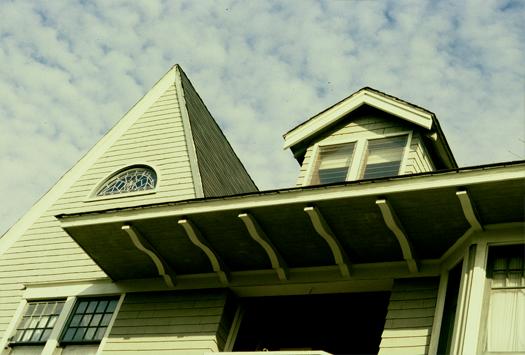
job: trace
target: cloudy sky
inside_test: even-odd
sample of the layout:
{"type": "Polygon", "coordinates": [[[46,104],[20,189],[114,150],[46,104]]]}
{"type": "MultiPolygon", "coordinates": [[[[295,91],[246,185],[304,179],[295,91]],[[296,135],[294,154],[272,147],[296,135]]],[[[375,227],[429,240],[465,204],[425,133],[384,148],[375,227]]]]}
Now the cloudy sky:
{"type": "Polygon", "coordinates": [[[0,170],[3,174],[0,186],[0,235],[19,218],[176,62],[182,66],[261,190],[293,185],[298,168],[290,153],[282,149],[282,134],[295,125],[364,86],[371,86],[424,107],[436,113],[460,166],[525,159],[525,52],[525,1],[391,1],[153,1],[18,1],[0,1],[0,170]]]}

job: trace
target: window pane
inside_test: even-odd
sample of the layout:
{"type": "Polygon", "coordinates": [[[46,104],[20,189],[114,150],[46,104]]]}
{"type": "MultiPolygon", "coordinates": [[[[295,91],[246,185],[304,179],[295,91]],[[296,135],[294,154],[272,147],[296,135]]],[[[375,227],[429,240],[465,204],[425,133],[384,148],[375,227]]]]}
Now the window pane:
{"type": "Polygon", "coordinates": [[[84,301],[80,301],[77,310],[74,312],[78,314],[80,313],[84,313],[86,309],[89,302],[84,301]]]}
{"type": "Polygon", "coordinates": [[[118,302],[119,301],[115,299],[110,301],[108,306],[106,310],[106,313],[111,313],[115,311],[118,302]]]}
{"type": "Polygon", "coordinates": [[[71,328],[67,330],[62,340],[65,341],[70,341],[72,340],[76,330],[76,328],[71,328]]]}
{"type": "Polygon", "coordinates": [[[312,177],[311,184],[324,184],[345,181],[347,176],[352,159],[354,148],[354,143],[347,143],[349,144],[344,144],[321,147],[320,151],[312,177]]]}
{"type": "Polygon", "coordinates": [[[525,285],[523,281],[523,269],[525,250],[525,244],[493,247],[489,250],[489,267],[488,274],[491,279],[491,289],[487,321],[487,337],[486,341],[487,351],[500,352],[525,352],[525,285]]]}
{"type": "Polygon", "coordinates": [[[511,290],[500,290],[494,291],[491,295],[487,327],[488,331],[487,346],[487,351],[495,351],[502,352],[507,351],[511,352],[525,351],[525,289],[511,290]]]}
{"type": "Polygon", "coordinates": [[[39,329],[38,329],[34,331],[32,337],[31,336],[31,341],[32,341],[36,342],[40,340],[40,336],[42,335],[43,330],[39,329]]]}
{"type": "Polygon", "coordinates": [[[78,328],[73,338],[73,341],[79,341],[83,340],[83,337],[85,333],[86,329],[87,328],[78,328]]]}
{"type": "Polygon", "coordinates": [[[75,310],[71,317],[67,327],[68,328],[61,342],[86,342],[97,341],[101,339],[103,335],[107,325],[110,321],[118,301],[117,299],[109,299],[105,298],[100,300],[96,299],[85,300],[79,301],[79,305],[75,310]],[[98,334],[102,334],[100,338],[98,334]]]}
{"type": "Polygon", "coordinates": [[[363,172],[362,177],[365,179],[377,178],[398,175],[403,155],[403,151],[406,145],[408,136],[406,134],[401,136],[371,140],[368,143],[365,168],[363,172]]]}
{"type": "Polygon", "coordinates": [[[108,301],[107,301],[103,300],[105,301],[100,301],[96,309],[96,312],[99,313],[103,313],[105,310],[108,303],[108,301]]]}
{"type": "Polygon", "coordinates": [[[97,305],[97,301],[91,301],[88,306],[86,310],[86,313],[94,313],[95,310],[97,305]]]}
{"type": "Polygon", "coordinates": [[[95,338],[96,340],[100,340],[102,339],[107,328],[105,327],[100,327],[102,328],[98,328],[96,334],[95,333],[95,338]]]}
{"type": "Polygon", "coordinates": [[[94,339],[95,331],[96,333],[96,328],[89,328],[86,332],[85,337],[84,337],[86,341],[89,341],[94,339]]]}
{"type": "Polygon", "coordinates": [[[77,315],[73,316],[73,317],[71,321],[70,326],[77,326],[79,325],[82,318],[82,316],[80,315],[77,315]]]}

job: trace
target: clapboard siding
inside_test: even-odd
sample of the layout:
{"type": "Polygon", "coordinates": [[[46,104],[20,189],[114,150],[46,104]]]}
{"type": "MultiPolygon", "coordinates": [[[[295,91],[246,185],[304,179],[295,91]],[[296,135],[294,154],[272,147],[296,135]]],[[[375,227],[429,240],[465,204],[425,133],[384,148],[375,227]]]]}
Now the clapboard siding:
{"type": "Polygon", "coordinates": [[[206,197],[228,195],[247,192],[257,191],[257,188],[233,150],[223,133],[209,112],[199,96],[183,72],[181,70],[181,79],[193,137],[195,144],[198,165],[203,187],[203,192],[206,197]]]}
{"type": "Polygon", "coordinates": [[[426,149],[422,141],[422,137],[420,133],[415,131],[413,134],[409,153],[405,170],[406,174],[418,173],[423,172],[427,172],[435,170],[434,166],[426,149]]]}
{"type": "Polygon", "coordinates": [[[436,302],[439,278],[422,278],[420,279],[404,279],[396,280],[390,298],[379,354],[427,354],[429,345],[436,302]]]}
{"type": "Polygon", "coordinates": [[[108,339],[103,349],[104,354],[116,353],[120,354],[146,351],[179,354],[189,354],[193,352],[218,351],[222,349],[218,344],[217,336],[228,296],[225,290],[208,290],[204,291],[151,293],[128,294],[118,314],[108,339]]]}
{"type": "Polygon", "coordinates": [[[104,151],[98,157],[80,176],[24,233],[0,258],[0,339],[8,325],[21,299],[24,283],[76,281],[104,278],[105,274],[61,228],[55,216],[62,213],[90,211],[98,209],[195,198],[195,193],[180,110],[175,85],[171,85],[133,124],[104,151]],[[95,187],[114,172],[125,167],[131,163],[136,164],[141,162],[153,164],[160,179],[158,189],[153,193],[125,198],[88,201],[89,195],[95,187]]]}

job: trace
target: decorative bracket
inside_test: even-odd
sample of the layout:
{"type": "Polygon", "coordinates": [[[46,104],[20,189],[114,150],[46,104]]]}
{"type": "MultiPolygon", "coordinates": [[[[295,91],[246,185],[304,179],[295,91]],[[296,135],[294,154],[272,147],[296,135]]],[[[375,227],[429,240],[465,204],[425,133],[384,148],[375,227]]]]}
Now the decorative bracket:
{"type": "Polygon", "coordinates": [[[318,208],[311,206],[313,207],[305,207],[304,210],[306,212],[310,219],[314,228],[317,232],[328,244],[332,252],[335,262],[339,267],[341,273],[343,277],[350,277],[350,264],[349,259],[346,254],[344,250],[335,236],[330,227],[320,212],[318,208]]]}
{"type": "Polygon", "coordinates": [[[227,285],[229,281],[228,278],[228,274],[226,268],[221,260],[217,254],[213,250],[209,244],[204,238],[197,228],[193,224],[192,222],[186,219],[180,219],[178,222],[184,229],[187,235],[191,242],[202,250],[206,255],[210,261],[213,271],[218,275],[219,279],[222,284],[227,285]]]}
{"type": "Polygon", "coordinates": [[[286,263],[280,255],[275,247],[272,243],[268,238],[266,234],[262,229],[253,216],[247,213],[243,213],[238,215],[245,225],[250,235],[257,243],[261,245],[266,252],[270,260],[272,268],[276,271],[279,280],[284,281],[288,279],[287,268],[286,263]]]}
{"type": "Polygon", "coordinates": [[[483,228],[477,215],[474,206],[468,193],[465,189],[461,191],[457,191],[456,194],[460,201],[461,206],[465,217],[471,226],[473,230],[482,232],[483,228]]]}
{"type": "Polygon", "coordinates": [[[376,201],[376,202],[382,214],[384,220],[387,226],[393,233],[397,239],[401,248],[403,256],[407,263],[409,271],[413,273],[418,272],[418,266],[417,262],[414,257],[413,248],[403,228],[401,223],[395,213],[393,209],[387,201],[386,199],[380,199],[376,201]]]}
{"type": "Polygon", "coordinates": [[[170,267],[163,259],[155,250],[154,248],[136,229],[129,225],[124,225],[120,228],[128,234],[131,240],[135,247],[150,257],[150,258],[154,263],[157,269],[159,276],[161,276],[169,287],[174,287],[175,273],[170,267]]]}

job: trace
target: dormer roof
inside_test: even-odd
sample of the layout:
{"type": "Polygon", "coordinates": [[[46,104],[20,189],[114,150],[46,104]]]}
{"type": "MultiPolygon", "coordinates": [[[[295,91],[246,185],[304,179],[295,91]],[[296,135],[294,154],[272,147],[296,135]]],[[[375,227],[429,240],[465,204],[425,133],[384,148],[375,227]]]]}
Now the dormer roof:
{"type": "Polygon", "coordinates": [[[434,113],[411,103],[380,91],[369,87],[364,87],[356,92],[298,125],[283,135],[285,141],[284,145],[284,149],[290,148],[295,154],[307,142],[312,141],[314,137],[328,130],[349,114],[361,107],[365,105],[377,109],[409,123],[427,132],[426,136],[434,149],[441,163],[441,168],[457,168],[457,164],[434,113]]]}

